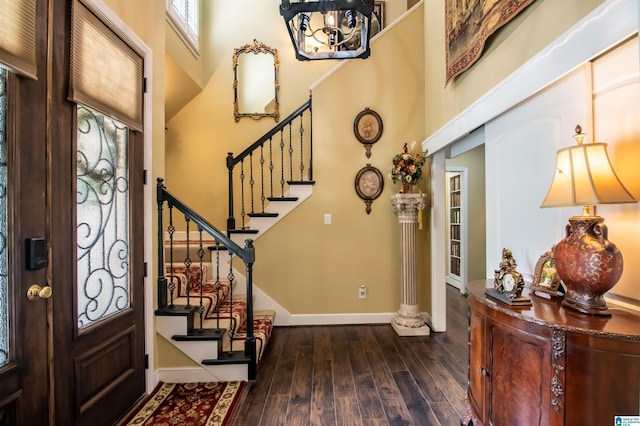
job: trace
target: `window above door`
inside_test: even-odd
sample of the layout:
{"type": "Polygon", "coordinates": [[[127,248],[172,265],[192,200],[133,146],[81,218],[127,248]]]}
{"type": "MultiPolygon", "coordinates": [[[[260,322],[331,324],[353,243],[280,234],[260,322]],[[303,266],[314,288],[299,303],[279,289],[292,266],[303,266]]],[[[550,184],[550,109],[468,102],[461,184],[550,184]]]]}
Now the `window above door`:
{"type": "Polygon", "coordinates": [[[167,17],[168,21],[196,57],[199,56],[199,29],[200,19],[199,0],[166,0],[167,17]]]}

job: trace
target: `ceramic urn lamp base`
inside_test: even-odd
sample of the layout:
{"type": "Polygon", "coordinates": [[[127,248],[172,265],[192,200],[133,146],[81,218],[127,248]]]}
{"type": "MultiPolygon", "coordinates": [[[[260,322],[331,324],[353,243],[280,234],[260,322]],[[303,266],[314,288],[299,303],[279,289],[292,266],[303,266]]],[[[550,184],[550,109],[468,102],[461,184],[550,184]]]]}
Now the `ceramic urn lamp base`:
{"type": "Polygon", "coordinates": [[[623,260],[621,252],[614,243],[610,242],[607,238],[608,231],[603,218],[599,216],[574,216],[569,219],[570,225],[567,226],[567,236],[555,246],[554,251],[556,269],[567,290],[563,302],[564,307],[588,314],[610,316],[604,297],[605,293],[615,286],[622,274],[623,268],[623,260]]]}
{"type": "Polygon", "coordinates": [[[585,136],[579,124],[573,137],[578,144],[557,150],[556,165],[552,183],[541,207],[558,207],[583,206],[583,215],[571,217],[566,228],[566,237],[553,248],[557,273],[567,290],[563,302],[566,308],[593,315],[611,316],[603,295],[616,285],[623,272],[623,261],[621,251],[607,238],[607,228],[602,217],[591,214],[591,206],[602,204],[636,203],[637,201],[621,182],[613,169],[607,153],[607,144],[599,142],[585,143],[585,136]]]}

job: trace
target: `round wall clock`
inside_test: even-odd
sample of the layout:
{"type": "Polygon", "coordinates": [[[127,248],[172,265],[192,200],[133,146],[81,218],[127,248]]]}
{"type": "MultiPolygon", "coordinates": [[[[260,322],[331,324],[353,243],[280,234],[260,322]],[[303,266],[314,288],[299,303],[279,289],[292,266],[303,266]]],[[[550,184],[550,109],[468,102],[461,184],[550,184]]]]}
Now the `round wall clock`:
{"type": "Polygon", "coordinates": [[[355,188],[357,195],[366,203],[366,212],[368,215],[371,211],[371,203],[380,196],[384,187],[384,182],[382,174],[379,169],[378,169],[368,164],[358,172],[355,179],[355,188]]]}
{"type": "Polygon", "coordinates": [[[357,115],[354,121],[354,133],[359,142],[365,145],[366,153],[366,157],[370,159],[371,151],[370,153],[371,145],[379,140],[382,134],[383,128],[383,124],[379,115],[374,111],[368,108],[366,108],[357,115]]]}

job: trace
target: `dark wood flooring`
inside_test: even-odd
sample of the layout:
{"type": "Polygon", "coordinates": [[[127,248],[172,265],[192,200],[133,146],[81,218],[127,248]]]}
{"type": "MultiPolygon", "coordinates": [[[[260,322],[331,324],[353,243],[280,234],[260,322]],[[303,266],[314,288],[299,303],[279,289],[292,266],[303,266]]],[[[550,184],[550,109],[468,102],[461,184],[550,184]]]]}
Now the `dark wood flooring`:
{"type": "Polygon", "coordinates": [[[417,337],[399,337],[390,325],[367,325],[292,327],[276,327],[259,367],[257,380],[250,387],[232,422],[235,426],[278,425],[294,426],[301,425],[442,425],[447,426],[460,425],[460,419],[466,414],[465,401],[468,368],[467,319],[467,298],[448,285],[447,294],[447,332],[417,337]]]}

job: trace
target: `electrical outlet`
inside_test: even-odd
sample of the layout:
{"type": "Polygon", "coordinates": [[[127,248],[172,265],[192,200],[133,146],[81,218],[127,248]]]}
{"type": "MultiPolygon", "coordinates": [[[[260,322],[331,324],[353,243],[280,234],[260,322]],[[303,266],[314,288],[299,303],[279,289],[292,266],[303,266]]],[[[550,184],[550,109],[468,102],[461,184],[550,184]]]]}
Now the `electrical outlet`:
{"type": "Polygon", "coordinates": [[[363,285],[359,287],[359,298],[362,299],[366,298],[367,296],[367,290],[366,286],[363,285]]]}

